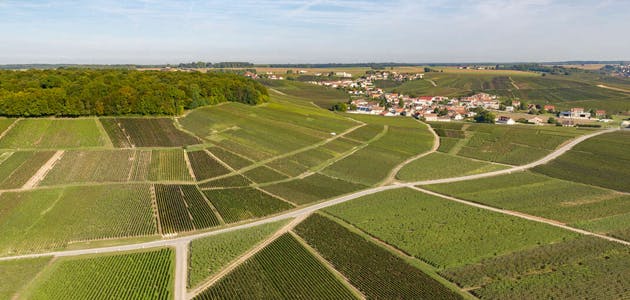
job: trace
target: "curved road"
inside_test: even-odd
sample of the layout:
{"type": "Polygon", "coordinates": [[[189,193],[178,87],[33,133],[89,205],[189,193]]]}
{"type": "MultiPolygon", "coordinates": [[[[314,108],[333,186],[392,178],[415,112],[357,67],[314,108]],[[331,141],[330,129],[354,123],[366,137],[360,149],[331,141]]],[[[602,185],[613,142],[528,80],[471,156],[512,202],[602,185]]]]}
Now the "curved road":
{"type": "MultiPolygon", "coordinates": [[[[175,299],[186,299],[186,265],[185,248],[190,241],[201,238],[261,225],[287,219],[308,215],[318,210],[365,196],[393,189],[412,187],[419,185],[425,185],[463,181],[508,174],[523,171],[544,164],[560,156],[578,144],[592,137],[618,130],[618,128],[614,128],[596,132],[576,138],[539,160],[528,164],[498,171],[459,177],[411,182],[399,183],[371,188],[312,205],[248,223],[207,232],[170,239],[124,245],[76,250],[70,250],[5,257],[0,257],[0,261],[49,256],[64,257],[90,254],[111,253],[161,247],[174,247],[176,251],[177,262],[176,264],[175,299]]],[[[558,226],[552,221],[536,220],[558,226]]]]}

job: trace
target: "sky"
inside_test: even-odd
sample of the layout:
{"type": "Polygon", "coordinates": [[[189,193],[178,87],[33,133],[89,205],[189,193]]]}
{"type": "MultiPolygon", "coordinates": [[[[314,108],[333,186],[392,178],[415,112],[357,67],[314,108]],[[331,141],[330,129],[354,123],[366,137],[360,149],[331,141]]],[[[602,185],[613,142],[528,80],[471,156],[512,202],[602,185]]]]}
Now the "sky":
{"type": "Polygon", "coordinates": [[[100,0],[80,1],[58,0],[52,1],[0,0],[0,64],[36,63],[159,64],[199,61],[246,61],[256,63],[310,63],[403,62],[416,63],[439,62],[491,62],[597,60],[630,60],[630,1],[622,0],[336,0],[219,0],[197,1],[157,0],[100,0]]]}

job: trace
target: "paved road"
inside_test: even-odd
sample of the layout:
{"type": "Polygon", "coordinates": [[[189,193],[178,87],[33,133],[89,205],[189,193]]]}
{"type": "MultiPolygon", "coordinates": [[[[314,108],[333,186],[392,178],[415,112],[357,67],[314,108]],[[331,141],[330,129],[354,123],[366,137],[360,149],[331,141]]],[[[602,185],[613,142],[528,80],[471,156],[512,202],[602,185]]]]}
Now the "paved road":
{"type": "MultiPolygon", "coordinates": [[[[257,226],[278,221],[300,217],[310,214],[318,210],[365,196],[388,190],[424,185],[455,182],[508,174],[523,171],[548,162],[560,156],[578,144],[589,138],[614,131],[619,129],[608,129],[581,136],[562,146],[538,161],[522,166],[516,166],[512,168],[493,172],[443,179],[401,183],[396,183],[389,185],[376,187],[360,191],[306,207],[285,212],[281,214],[258,220],[253,222],[202,233],[170,239],[124,245],[86,249],[61,251],[5,257],[1,257],[0,261],[27,258],[50,256],[62,257],[92,254],[112,253],[160,247],[174,247],[176,251],[176,284],[175,289],[176,299],[186,299],[187,261],[187,245],[193,240],[214,235],[257,226]]],[[[596,236],[605,239],[630,245],[630,243],[594,233],[573,228],[553,221],[535,217],[516,212],[511,212],[514,216],[547,223],[551,225],[562,227],[569,230],[583,234],[596,236]]],[[[471,205],[472,202],[437,194],[441,197],[471,205]]],[[[492,210],[497,209],[478,204],[474,204],[482,208],[492,210]]],[[[506,213],[502,209],[500,213],[506,213]]]]}

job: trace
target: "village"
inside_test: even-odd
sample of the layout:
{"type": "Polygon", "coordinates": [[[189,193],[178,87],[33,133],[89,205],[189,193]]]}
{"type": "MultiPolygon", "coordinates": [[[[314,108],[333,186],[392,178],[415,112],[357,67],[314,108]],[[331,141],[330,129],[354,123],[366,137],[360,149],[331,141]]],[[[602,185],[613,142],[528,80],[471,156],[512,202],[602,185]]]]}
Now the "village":
{"type": "Polygon", "coordinates": [[[575,126],[596,121],[603,122],[610,122],[605,110],[588,111],[583,108],[576,107],[566,111],[558,111],[554,105],[527,104],[517,100],[500,99],[498,96],[485,93],[478,93],[471,96],[452,98],[441,96],[420,96],[416,97],[392,92],[387,92],[375,86],[374,82],[380,80],[389,80],[401,82],[412,80],[422,80],[425,75],[420,73],[410,74],[403,74],[395,72],[379,71],[354,80],[350,79],[345,79],[330,81],[313,81],[309,83],[328,87],[342,89],[348,92],[352,98],[348,104],[347,112],[351,113],[387,116],[406,116],[434,122],[445,122],[471,120],[480,113],[486,111],[491,112],[495,117],[492,123],[511,125],[519,123],[539,125],[552,124],[550,125],[575,126]]]}

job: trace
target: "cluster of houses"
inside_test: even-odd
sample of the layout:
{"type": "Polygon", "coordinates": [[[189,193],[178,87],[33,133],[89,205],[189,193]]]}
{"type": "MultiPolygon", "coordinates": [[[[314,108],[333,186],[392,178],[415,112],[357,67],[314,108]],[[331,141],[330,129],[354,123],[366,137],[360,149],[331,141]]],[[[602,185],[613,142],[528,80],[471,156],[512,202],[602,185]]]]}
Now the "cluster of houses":
{"type": "Polygon", "coordinates": [[[333,88],[342,88],[347,91],[350,95],[367,97],[368,98],[380,98],[387,95],[381,88],[375,87],[374,81],[389,80],[399,82],[422,79],[424,78],[424,74],[420,73],[411,74],[385,71],[374,71],[360,78],[352,81],[351,76],[347,77],[337,75],[337,77],[343,77],[344,79],[329,81],[311,81],[308,83],[333,88]]]}

